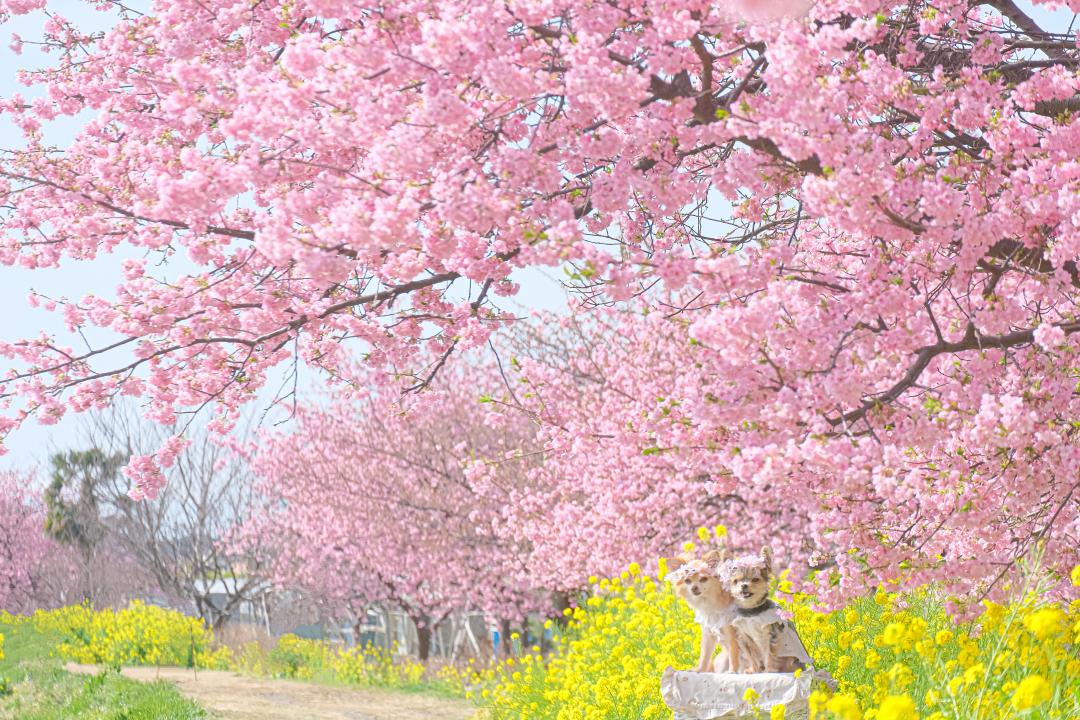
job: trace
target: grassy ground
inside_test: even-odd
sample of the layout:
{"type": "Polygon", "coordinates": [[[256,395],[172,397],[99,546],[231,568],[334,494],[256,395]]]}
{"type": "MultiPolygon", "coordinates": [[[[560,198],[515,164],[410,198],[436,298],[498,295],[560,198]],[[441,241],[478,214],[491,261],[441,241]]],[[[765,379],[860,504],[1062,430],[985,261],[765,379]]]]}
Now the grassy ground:
{"type": "Polygon", "coordinates": [[[26,624],[12,626],[0,624],[0,633],[5,636],[3,649],[4,657],[0,662],[0,692],[5,686],[4,677],[10,694],[0,696],[0,720],[209,720],[208,714],[192,702],[182,697],[173,686],[165,682],[138,683],[111,671],[91,676],[78,676],[66,672],[58,658],[50,656],[52,641],[26,624]]]}

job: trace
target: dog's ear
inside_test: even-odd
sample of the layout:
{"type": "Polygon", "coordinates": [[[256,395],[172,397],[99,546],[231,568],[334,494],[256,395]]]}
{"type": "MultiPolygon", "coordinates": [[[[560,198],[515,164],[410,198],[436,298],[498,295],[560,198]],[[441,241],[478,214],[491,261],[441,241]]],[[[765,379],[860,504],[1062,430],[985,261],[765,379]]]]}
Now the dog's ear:
{"type": "Polygon", "coordinates": [[[685,560],[679,557],[674,557],[670,558],[666,558],[665,560],[667,568],[669,572],[676,570],[683,566],[686,562],[685,560]]]}
{"type": "Polygon", "coordinates": [[[763,558],[767,572],[771,574],[773,570],[773,554],[771,548],[768,546],[764,546],[761,551],[761,557],[763,558]]]}

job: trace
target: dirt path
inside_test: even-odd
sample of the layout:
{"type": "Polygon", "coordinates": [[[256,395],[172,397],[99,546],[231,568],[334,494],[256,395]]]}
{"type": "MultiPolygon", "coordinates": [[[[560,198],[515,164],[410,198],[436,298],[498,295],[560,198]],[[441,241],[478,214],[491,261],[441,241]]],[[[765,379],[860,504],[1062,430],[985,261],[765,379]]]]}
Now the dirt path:
{"type": "MultiPolygon", "coordinates": [[[[221,720],[465,720],[474,716],[475,708],[467,702],[416,694],[368,689],[349,689],[288,680],[255,678],[222,671],[199,671],[196,677],[189,669],[177,668],[132,667],[121,670],[123,675],[139,681],[167,680],[175,684],[183,694],[193,699],[221,720]]],[[[94,666],[69,664],[65,668],[71,672],[92,674],[100,670],[94,666]]]]}

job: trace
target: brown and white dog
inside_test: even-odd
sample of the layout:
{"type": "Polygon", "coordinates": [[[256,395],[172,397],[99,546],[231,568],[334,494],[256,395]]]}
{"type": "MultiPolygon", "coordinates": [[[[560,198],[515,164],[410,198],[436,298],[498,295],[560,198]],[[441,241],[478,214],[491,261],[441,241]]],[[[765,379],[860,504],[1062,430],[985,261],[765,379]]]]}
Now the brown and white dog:
{"type": "Polygon", "coordinates": [[[782,618],[777,605],[768,598],[770,580],[772,575],[772,552],[767,546],[758,554],[746,555],[723,563],[717,572],[726,590],[734,599],[736,607],[732,622],[737,632],[737,642],[745,642],[747,663],[753,666],[752,672],[787,673],[812,666],[812,662],[792,623],[782,618]]]}
{"type": "Polygon", "coordinates": [[[667,559],[668,573],[665,578],[671,583],[676,595],[683,599],[695,613],[696,619],[701,627],[701,648],[697,672],[714,672],[714,654],[719,644],[725,653],[723,670],[738,672],[741,665],[740,650],[732,622],[736,609],[735,600],[717,576],[718,566],[723,561],[723,555],[720,551],[714,550],[707,553],[700,559],[690,559],[683,557],[667,559]]]}

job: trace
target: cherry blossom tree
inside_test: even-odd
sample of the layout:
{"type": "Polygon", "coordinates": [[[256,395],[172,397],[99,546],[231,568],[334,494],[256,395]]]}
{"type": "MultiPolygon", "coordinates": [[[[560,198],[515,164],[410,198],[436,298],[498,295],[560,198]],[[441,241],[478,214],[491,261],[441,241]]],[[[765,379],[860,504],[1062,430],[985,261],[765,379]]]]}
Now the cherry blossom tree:
{"type": "Polygon", "coordinates": [[[485,425],[475,372],[448,371],[435,386],[402,406],[396,396],[371,396],[365,403],[345,402],[300,407],[294,431],[263,438],[253,461],[266,502],[266,512],[244,531],[245,537],[276,538],[276,581],[283,586],[305,588],[329,606],[355,615],[374,604],[402,609],[417,626],[420,657],[428,657],[432,631],[454,610],[480,610],[495,619],[520,622],[544,601],[531,577],[527,544],[499,534],[500,517],[513,492],[525,483],[523,448],[528,441],[527,426],[506,424],[496,429],[485,425]],[[492,471],[475,480],[466,472],[467,464],[483,460],[492,471]]]}
{"type": "Polygon", "coordinates": [[[7,471],[0,473],[0,609],[15,613],[34,608],[42,599],[43,582],[42,571],[50,555],[59,554],[60,550],[45,533],[45,511],[39,496],[34,493],[32,479],[19,473],[7,471]]]}
{"type": "MultiPolygon", "coordinates": [[[[838,601],[885,583],[890,588],[937,583],[959,599],[958,611],[977,599],[1006,597],[1032,557],[1061,579],[1057,591],[1076,595],[1067,574],[1079,561],[1080,518],[1075,435],[1076,390],[1075,351],[1059,340],[1015,349],[988,348],[932,364],[923,381],[890,404],[868,409],[858,424],[837,433],[829,425],[844,397],[865,397],[895,370],[878,360],[877,333],[867,332],[833,355],[813,355],[823,334],[805,331],[813,314],[797,304],[798,294],[786,297],[768,322],[747,302],[731,298],[712,307],[678,305],[679,313],[605,311],[563,320],[566,353],[553,341],[514,361],[515,371],[529,392],[504,393],[495,405],[503,412],[523,410],[541,422],[545,461],[535,472],[537,488],[546,488],[548,513],[542,520],[514,511],[508,523],[524,530],[534,548],[535,566],[551,570],[557,582],[578,583],[588,568],[613,573],[630,557],[644,561],[671,550],[699,524],[721,522],[729,528],[728,545],[747,548],[770,544],[797,567],[818,567],[815,589],[823,603],[838,601]],[[833,362],[843,364],[841,372],[822,372],[833,362]]],[[[767,283],[758,294],[764,304],[779,288],[767,283]]],[[[833,320],[823,309],[818,322],[833,320]]]]}
{"type": "MultiPolygon", "coordinates": [[[[638,297],[650,314],[625,317],[624,333],[653,335],[658,351],[683,359],[662,372],[678,381],[664,392],[644,362],[624,372],[663,399],[620,449],[667,456],[666,439],[712,454],[698,462],[721,498],[736,484],[767,502],[804,502],[816,508],[805,530],[836,557],[836,572],[820,574],[826,594],[856,592],[872,579],[951,580],[976,596],[1000,591],[1019,556],[1040,545],[1052,571],[1075,562],[1077,541],[1076,344],[1080,197],[1078,59],[1074,27],[1047,28],[1010,0],[883,3],[879,0],[822,0],[811,5],[616,2],[585,4],[407,1],[384,6],[329,0],[217,3],[159,0],[145,16],[127,10],[111,32],[88,36],[54,13],[43,28],[57,63],[25,77],[44,94],[6,99],[2,107],[25,133],[25,147],[3,154],[3,262],[37,268],[134,248],[146,258],[124,260],[126,279],[111,298],[33,298],[62,311],[72,330],[100,326],[120,335],[113,344],[77,350],[50,336],[0,344],[16,367],[0,381],[4,433],[32,414],[45,423],[124,393],[146,397],[151,417],[170,423],[180,411],[212,405],[225,429],[274,367],[307,363],[350,388],[383,380],[423,389],[455,350],[477,346],[510,318],[496,297],[515,292],[515,268],[568,262],[582,293],[595,305],[638,297]],[[69,148],[47,146],[41,123],[86,112],[92,117],[69,148]],[[175,263],[166,283],[147,272],[150,259],[175,263]],[[355,370],[349,348],[363,352],[366,362],[355,370]]],[[[128,466],[140,494],[154,494],[183,440],[128,466]]],[[[47,5],[45,0],[9,0],[0,6],[12,14],[47,5]]]]}
{"type": "MultiPolygon", "coordinates": [[[[717,479],[732,475],[720,442],[728,435],[724,429],[703,430],[690,424],[679,409],[683,395],[694,394],[701,379],[684,349],[687,342],[685,323],[665,320],[657,313],[651,322],[637,322],[624,312],[595,311],[564,317],[545,316],[515,328],[508,380],[486,406],[493,415],[510,419],[523,411],[539,428],[536,442],[542,447],[544,460],[528,468],[530,483],[519,488],[502,513],[503,533],[527,541],[537,583],[571,592],[587,586],[590,575],[617,575],[632,561],[651,566],[659,556],[673,555],[702,525],[711,531],[707,543],[752,545],[763,537],[772,537],[776,551],[803,558],[812,547],[804,533],[809,519],[802,505],[761,498],[717,479]],[[732,527],[732,536],[715,537],[715,526],[732,527]]],[[[478,476],[495,467],[480,461],[470,469],[478,476]]]]}

